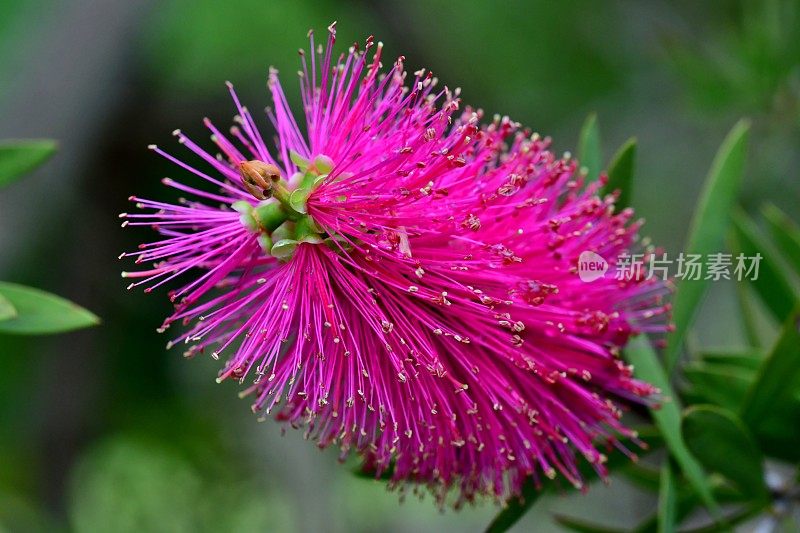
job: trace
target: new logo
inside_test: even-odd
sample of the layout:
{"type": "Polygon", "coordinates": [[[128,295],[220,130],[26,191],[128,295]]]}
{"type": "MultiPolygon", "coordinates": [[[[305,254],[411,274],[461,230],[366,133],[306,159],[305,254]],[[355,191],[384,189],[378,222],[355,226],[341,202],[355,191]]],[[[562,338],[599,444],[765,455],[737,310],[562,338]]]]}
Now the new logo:
{"type": "Polygon", "coordinates": [[[585,251],[580,254],[578,261],[578,275],[583,282],[592,282],[604,276],[609,267],[608,263],[603,257],[592,251],[585,251]]]}

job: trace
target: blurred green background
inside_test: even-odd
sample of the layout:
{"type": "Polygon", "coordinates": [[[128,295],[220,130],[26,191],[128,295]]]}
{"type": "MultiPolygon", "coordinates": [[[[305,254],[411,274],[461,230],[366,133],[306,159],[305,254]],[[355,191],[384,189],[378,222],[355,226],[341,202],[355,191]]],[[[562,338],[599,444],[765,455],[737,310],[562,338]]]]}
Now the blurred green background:
{"type": "MultiPolygon", "coordinates": [[[[309,27],[323,37],[327,24],[337,19],[339,49],[373,34],[386,45],[387,59],[403,53],[410,71],[427,66],[449,87],[462,86],[463,101],[492,113],[506,114],[553,138],[556,151],[574,150],[581,122],[592,110],[598,112],[606,159],[630,135],[640,139],[634,206],[647,220],[646,233],[672,253],[678,253],[703,179],[719,142],[738,117],[749,116],[754,122],[743,202],[752,211],[768,199],[797,219],[800,214],[800,4],[796,1],[509,1],[502,4],[477,0],[380,2],[242,0],[238,1],[4,0],[0,9],[0,138],[55,138],[60,152],[35,174],[0,194],[0,278],[49,289],[89,308],[103,319],[102,327],[52,338],[3,338],[0,361],[0,530],[23,531],[44,529],[156,531],[481,531],[497,511],[490,503],[445,514],[409,495],[403,506],[377,482],[362,480],[292,430],[282,437],[278,423],[257,424],[234,384],[215,385],[216,362],[185,359],[154,331],[171,308],[164,293],[126,292],[116,257],[149,237],[147,230],[120,230],[116,214],[129,209],[128,196],[170,197],[158,180],[181,174],[145,149],[150,142],[181,153],[170,133],[176,127],[204,139],[203,116],[225,125],[235,112],[223,82],[230,79],[252,110],[267,106],[266,75],[270,64],[279,69],[293,105],[297,105],[297,48],[306,46],[309,27]]],[[[654,508],[655,501],[616,477],[609,488],[595,487],[588,496],[550,496],[516,526],[518,531],[557,531],[548,514],[561,510],[592,517],[602,510],[609,523],[631,524],[654,508]]],[[[697,342],[714,346],[736,344],[741,338],[731,287],[715,283],[702,315],[697,342]]]]}

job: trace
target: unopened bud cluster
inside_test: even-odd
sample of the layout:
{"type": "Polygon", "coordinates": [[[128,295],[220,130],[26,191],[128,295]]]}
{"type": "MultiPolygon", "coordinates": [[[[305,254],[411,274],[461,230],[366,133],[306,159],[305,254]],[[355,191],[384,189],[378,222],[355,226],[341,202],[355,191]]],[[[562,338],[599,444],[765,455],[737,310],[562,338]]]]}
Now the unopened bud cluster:
{"type": "Polygon", "coordinates": [[[231,208],[240,213],[240,221],[247,230],[258,234],[258,242],[264,252],[280,260],[289,260],[300,243],[320,244],[327,237],[313,221],[307,212],[306,202],[310,193],[323,181],[327,178],[333,166],[331,159],[321,154],[310,161],[293,151],[290,158],[299,170],[287,180],[282,179],[280,171],[276,166],[259,160],[245,161],[239,164],[242,184],[259,203],[255,205],[247,200],[241,200],[232,204],[231,208]]]}

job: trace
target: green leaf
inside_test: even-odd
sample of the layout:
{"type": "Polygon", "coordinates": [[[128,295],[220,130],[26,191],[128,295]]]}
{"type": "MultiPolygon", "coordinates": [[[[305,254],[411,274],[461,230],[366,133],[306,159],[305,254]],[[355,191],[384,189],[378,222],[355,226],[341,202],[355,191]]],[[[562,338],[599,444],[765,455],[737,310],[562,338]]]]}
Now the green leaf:
{"type": "Polygon", "coordinates": [[[591,113],[586,119],[580,131],[578,146],[578,160],[581,166],[588,170],[586,181],[590,182],[597,179],[602,168],[602,154],[600,142],[600,135],[596,113],[591,113]]]}
{"type": "MultiPolygon", "coordinates": [[[[741,119],[733,128],[723,142],[714,159],[693,216],[684,252],[688,254],[707,254],[720,251],[729,223],[729,214],[734,204],[739,191],[744,169],[749,122],[741,119]]],[[[708,280],[678,281],[673,304],[673,321],[675,329],[668,338],[668,344],[665,354],[665,360],[668,375],[672,374],[680,355],[683,340],[699,307],[700,302],[708,288],[708,280]]]]}
{"type": "Polygon", "coordinates": [[[506,502],[506,507],[498,513],[486,529],[486,533],[502,533],[509,530],[526,512],[530,510],[542,494],[543,490],[536,487],[532,482],[526,482],[522,489],[522,498],[513,498],[506,502]]]}
{"type": "Polygon", "coordinates": [[[753,287],[765,305],[779,322],[783,322],[788,315],[800,300],[800,290],[792,272],[780,254],[752,220],[743,211],[736,211],[734,215],[735,238],[733,239],[740,250],[747,257],[755,257],[757,253],[761,255],[757,279],[751,279],[747,280],[753,287]]]}
{"type": "Polygon", "coordinates": [[[685,533],[728,533],[733,530],[734,526],[738,525],[763,512],[765,507],[763,504],[759,503],[755,505],[747,506],[731,515],[726,517],[725,521],[700,527],[685,530],[685,533]]]}
{"type": "Polygon", "coordinates": [[[648,491],[658,492],[660,475],[659,471],[655,469],[642,464],[641,462],[636,462],[628,465],[621,469],[618,473],[639,487],[648,491]]]}
{"type": "Polygon", "coordinates": [[[608,182],[603,189],[608,192],[613,192],[619,189],[619,196],[616,202],[616,207],[620,210],[630,206],[631,202],[635,160],[637,147],[637,139],[634,137],[627,140],[619,149],[613,157],[608,168],[608,182]]]}
{"type": "MultiPolygon", "coordinates": [[[[749,284],[745,283],[735,283],[735,291],[740,313],[741,320],[747,342],[752,346],[760,347],[764,345],[764,333],[763,328],[759,327],[759,316],[757,308],[756,298],[749,284]]],[[[738,246],[735,242],[731,244],[731,250],[738,252],[738,246]]]]}
{"type": "Polygon", "coordinates": [[[665,459],[662,465],[660,479],[660,484],[658,502],[658,508],[657,529],[658,533],[670,533],[675,531],[677,514],[677,482],[671,468],[669,459],[665,459]]]}
{"type": "Polygon", "coordinates": [[[630,341],[624,352],[628,360],[634,367],[634,372],[636,376],[660,389],[663,400],[660,408],[650,409],[656,425],[660,430],[667,448],[701,500],[713,515],[719,515],[719,510],[702,467],[686,448],[681,431],[681,407],[677,396],[671,386],[668,377],[648,339],[644,336],[640,335],[630,341]]]}
{"type": "Polygon", "coordinates": [[[9,140],[0,142],[0,187],[7,185],[31,171],[43,163],[54,154],[57,148],[57,142],[50,140],[9,140]]]}
{"type": "Polygon", "coordinates": [[[718,473],[733,483],[742,495],[759,500],[767,498],[767,489],[764,483],[763,457],[750,432],[737,415],[726,409],[710,405],[698,405],[690,408],[684,413],[682,428],[687,446],[693,454],[709,471],[718,473]]]}
{"type": "Polygon", "coordinates": [[[755,348],[746,348],[744,349],[706,349],[700,352],[700,359],[704,362],[711,365],[725,365],[745,370],[755,371],[759,368],[766,355],[763,350],[755,348]]]}
{"type": "Polygon", "coordinates": [[[0,333],[29,335],[58,333],[70,331],[100,324],[99,318],[92,313],[67,300],[55,295],[33,288],[6,282],[0,282],[0,295],[10,301],[17,311],[17,317],[0,322],[0,333]]]}
{"type": "Polygon", "coordinates": [[[598,525],[568,516],[555,514],[553,518],[558,524],[571,531],[574,531],[580,533],[625,533],[624,529],[611,528],[598,525]]]}
{"type": "Polygon", "coordinates": [[[353,469],[353,473],[357,478],[376,481],[387,481],[391,479],[394,474],[395,466],[393,462],[390,466],[381,472],[380,476],[376,476],[376,471],[372,470],[367,470],[361,465],[353,469]]]}
{"type": "Polygon", "coordinates": [[[9,300],[0,294],[0,321],[8,320],[13,318],[17,316],[17,311],[9,300]]]}
{"type": "Polygon", "coordinates": [[[782,211],[774,205],[767,203],[762,208],[762,213],[767,224],[770,232],[777,246],[780,250],[787,261],[790,262],[795,272],[800,276],[800,227],[782,211]]]}
{"type": "MultiPolygon", "coordinates": [[[[797,393],[797,385],[800,381],[800,307],[798,305],[786,320],[779,338],[760,368],[755,381],[747,392],[740,413],[745,424],[758,434],[758,427],[768,415],[773,413],[783,400],[792,395],[797,393]]],[[[797,425],[797,421],[787,420],[788,426],[797,425]]]]}
{"type": "MultiPolygon", "coordinates": [[[[674,464],[670,464],[670,469],[672,473],[672,479],[674,483],[676,500],[675,507],[674,524],[679,524],[694,512],[699,502],[695,493],[687,489],[685,482],[674,473],[674,464]]],[[[636,533],[652,533],[658,530],[660,515],[660,507],[655,510],[649,517],[641,521],[639,525],[632,530],[636,533]]],[[[730,500],[729,491],[723,492],[720,487],[714,486],[714,493],[718,501],[726,501],[730,500]],[[727,500],[723,499],[727,495],[727,500]]],[[[656,485],[660,480],[660,473],[656,471],[656,485]]],[[[741,496],[735,492],[735,501],[741,501],[741,496]]],[[[721,521],[717,524],[724,527],[724,522],[721,521]]]]}
{"type": "Polygon", "coordinates": [[[743,399],[754,378],[754,373],[752,369],[744,369],[728,364],[714,364],[694,362],[687,365],[683,370],[684,376],[692,386],[689,392],[696,402],[711,403],[736,411],[740,408],[743,399]]]}

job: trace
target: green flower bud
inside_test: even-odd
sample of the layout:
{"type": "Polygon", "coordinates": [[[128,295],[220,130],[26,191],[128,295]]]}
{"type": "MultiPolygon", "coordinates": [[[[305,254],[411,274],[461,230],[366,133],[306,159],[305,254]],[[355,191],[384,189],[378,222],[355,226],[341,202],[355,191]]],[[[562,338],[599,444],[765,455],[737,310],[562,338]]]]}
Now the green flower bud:
{"type": "Polygon", "coordinates": [[[260,226],[264,231],[272,232],[279,226],[286,221],[288,215],[285,209],[281,203],[274,201],[267,201],[259,204],[253,211],[253,216],[260,226]]]}
{"type": "Polygon", "coordinates": [[[257,238],[259,244],[262,250],[267,254],[271,254],[271,250],[273,246],[273,241],[269,234],[261,232],[257,238]]]}
{"type": "Polygon", "coordinates": [[[275,242],[270,251],[271,255],[276,258],[282,260],[289,260],[293,255],[299,243],[293,239],[283,239],[275,242]]]}
{"type": "Polygon", "coordinates": [[[322,154],[315,156],[313,162],[313,166],[316,170],[316,174],[320,175],[323,174],[329,174],[333,168],[334,164],[333,160],[329,157],[322,154]]]}
{"type": "Polygon", "coordinates": [[[301,171],[305,172],[309,165],[309,161],[301,156],[299,153],[293,150],[290,150],[290,159],[301,171]]]}
{"type": "Polygon", "coordinates": [[[252,212],[247,212],[241,213],[239,219],[241,224],[249,231],[254,233],[260,231],[259,225],[253,216],[252,212]]]}

